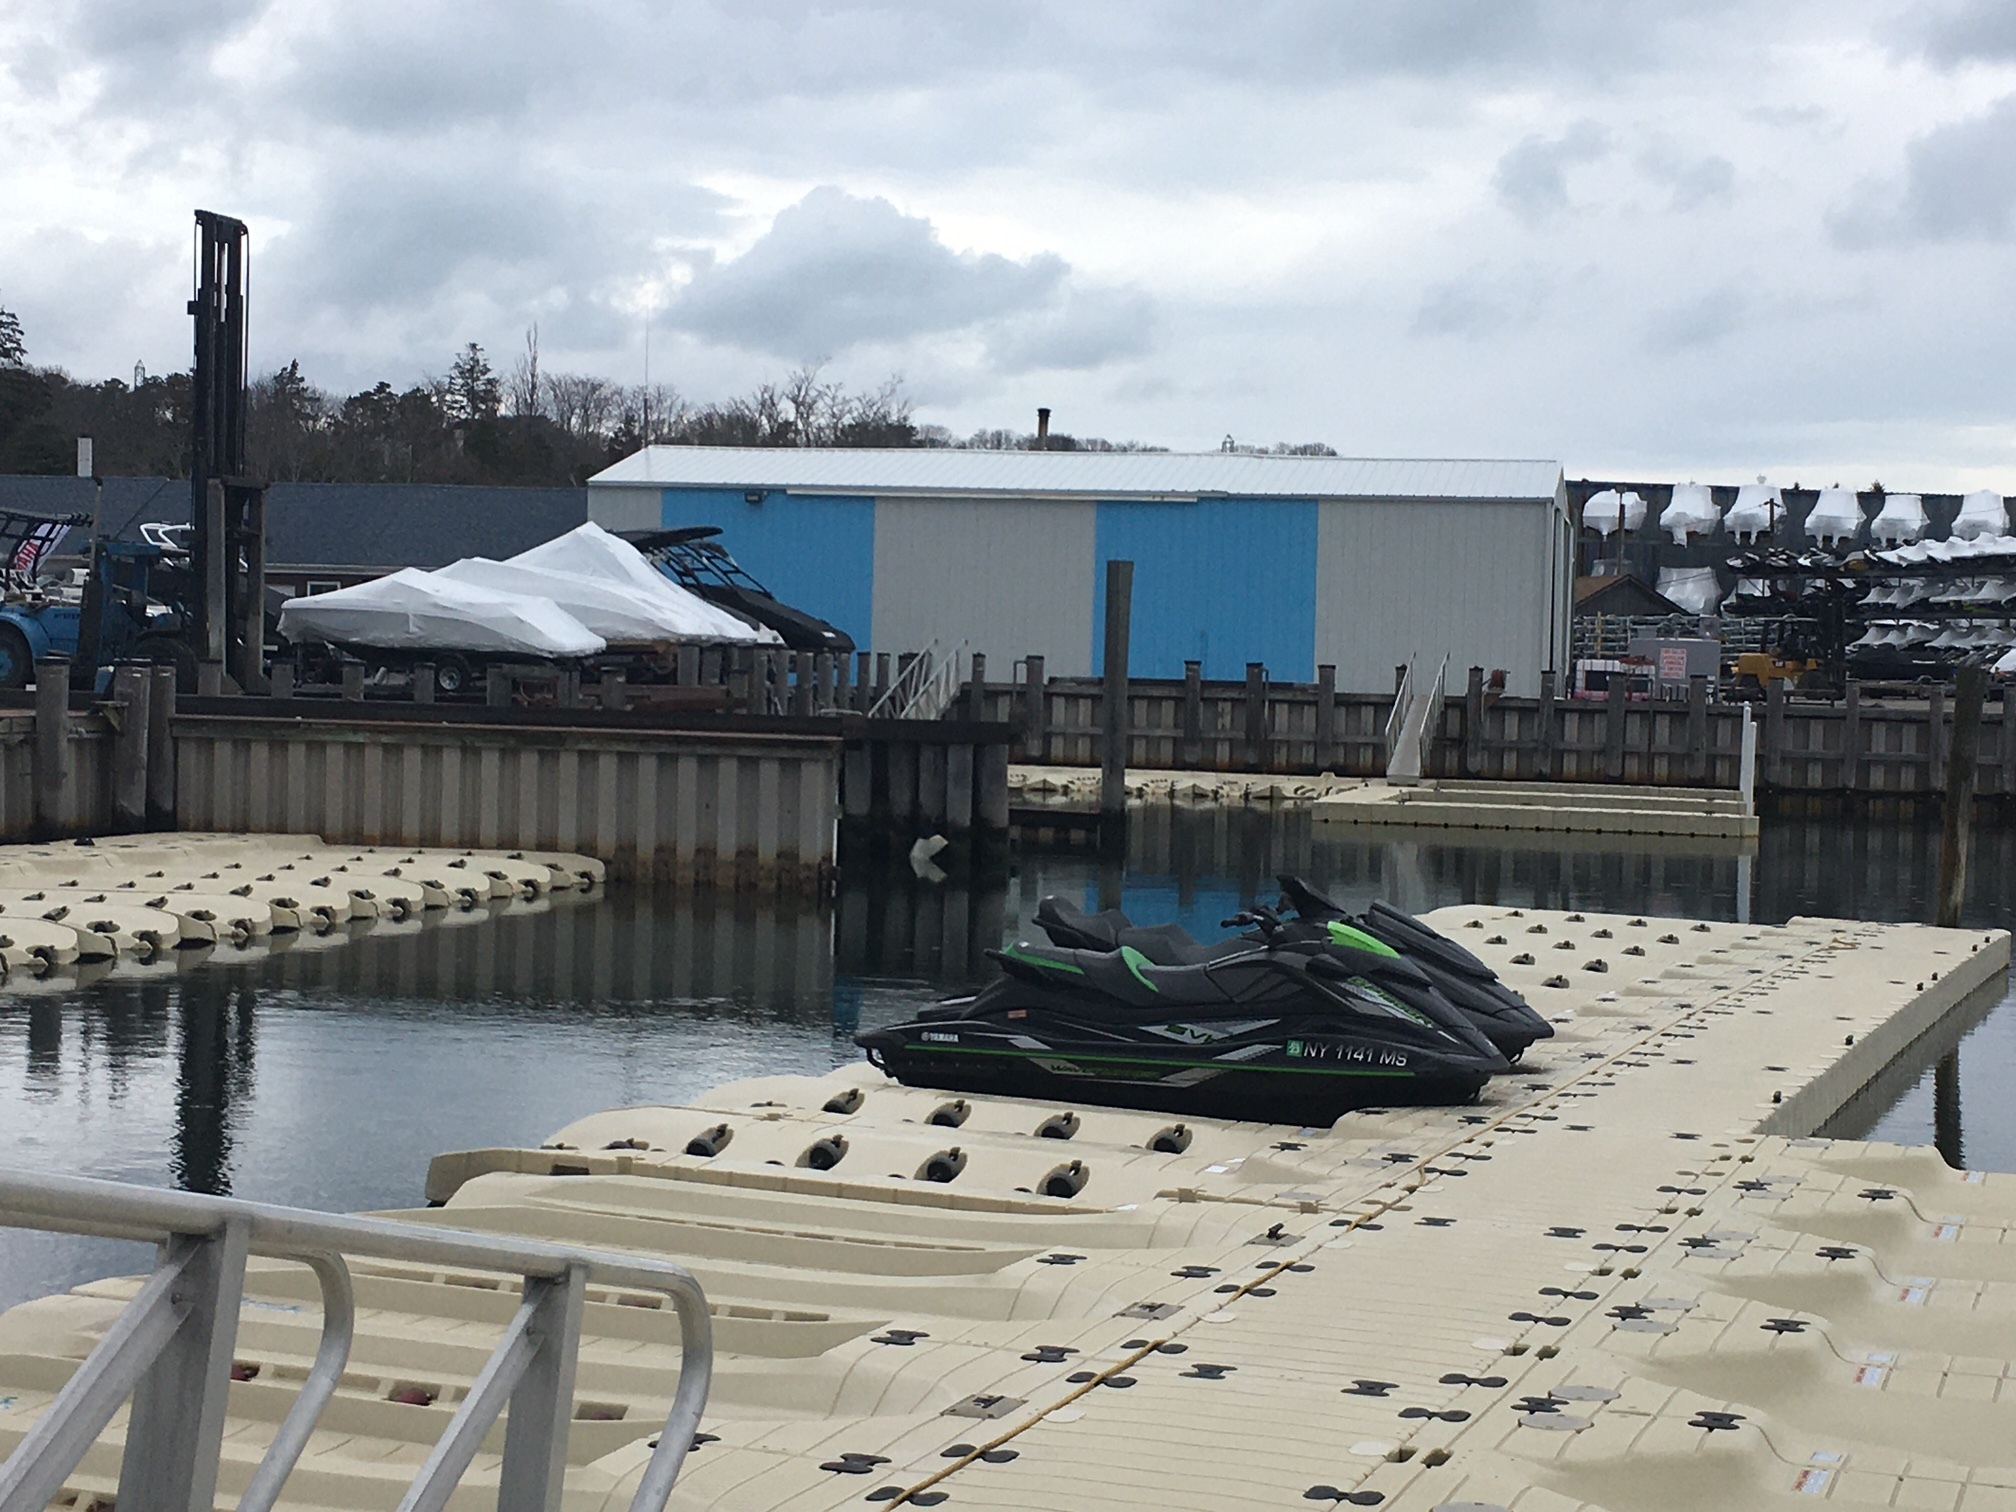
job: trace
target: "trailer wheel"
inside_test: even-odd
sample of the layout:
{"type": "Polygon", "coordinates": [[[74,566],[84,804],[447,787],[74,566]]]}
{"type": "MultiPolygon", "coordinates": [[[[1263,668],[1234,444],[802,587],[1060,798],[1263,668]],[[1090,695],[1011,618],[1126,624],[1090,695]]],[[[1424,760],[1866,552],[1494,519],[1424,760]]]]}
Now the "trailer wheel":
{"type": "Polygon", "coordinates": [[[450,652],[437,657],[435,665],[435,677],[437,693],[451,697],[459,696],[467,691],[473,678],[473,671],[467,658],[458,653],[450,652]]]}
{"type": "Polygon", "coordinates": [[[26,686],[33,672],[33,656],[25,635],[12,625],[0,625],[0,688],[20,689],[26,686]]]}

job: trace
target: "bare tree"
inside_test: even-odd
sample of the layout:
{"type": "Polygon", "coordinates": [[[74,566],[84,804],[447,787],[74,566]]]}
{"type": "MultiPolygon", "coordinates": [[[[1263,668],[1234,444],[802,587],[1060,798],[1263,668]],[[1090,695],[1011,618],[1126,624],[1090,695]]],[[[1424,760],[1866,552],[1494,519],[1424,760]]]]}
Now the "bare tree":
{"type": "Polygon", "coordinates": [[[504,383],[504,396],[512,415],[521,418],[535,415],[540,412],[541,385],[539,367],[539,346],[538,327],[535,321],[525,332],[525,348],[504,383]]]}
{"type": "Polygon", "coordinates": [[[605,435],[618,408],[621,391],[607,379],[589,375],[561,373],[542,377],[542,413],[565,433],[580,440],[605,435]]]}

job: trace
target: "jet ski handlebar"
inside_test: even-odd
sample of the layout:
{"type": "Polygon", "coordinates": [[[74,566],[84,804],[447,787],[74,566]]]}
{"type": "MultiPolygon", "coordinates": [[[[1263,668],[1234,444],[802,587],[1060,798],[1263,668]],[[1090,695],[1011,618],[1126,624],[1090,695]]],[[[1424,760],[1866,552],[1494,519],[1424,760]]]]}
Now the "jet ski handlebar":
{"type": "Polygon", "coordinates": [[[1220,928],[1257,928],[1268,943],[1272,943],[1288,926],[1279,913],[1263,904],[1256,904],[1220,922],[1220,928]]]}

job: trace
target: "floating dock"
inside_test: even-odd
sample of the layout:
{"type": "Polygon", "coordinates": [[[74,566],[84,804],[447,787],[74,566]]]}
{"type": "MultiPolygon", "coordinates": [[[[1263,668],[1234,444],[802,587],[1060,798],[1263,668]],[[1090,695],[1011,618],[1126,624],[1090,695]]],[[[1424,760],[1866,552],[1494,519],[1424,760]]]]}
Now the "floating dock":
{"type": "Polygon", "coordinates": [[[152,834],[40,845],[0,846],[0,975],[19,987],[21,977],[66,981],[117,970],[176,970],[199,965],[221,949],[227,959],[316,939],[340,943],[364,928],[412,926],[495,902],[534,902],[555,893],[587,895],[603,887],[605,864],[590,857],[556,852],[333,846],[312,834],[152,834]]]}
{"type": "Polygon", "coordinates": [[[1662,788],[1593,784],[1432,780],[1405,786],[1374,779],[1310,800],[1311,818],[1322,823],[1405,825],[1468,829],[1676,836],[1755,840],[1759,819],[1738,791],[1701,788],[1662,788]]]}
{"type": "MultiPolygon", "coordinates": [[[[678,1508],[1286,1509],[1311,1505],[1470,1512],[1860,1505],[1984,1509],[2016,1504],[2016,1178],[1949,1171],[1932,1152],[1814,1139],[1812,1131],[1904,1050],[2004,990],[2008,934],[1801,919],[1781,928],[1466,906],[1428,916],[1497,968],[1560,1028],[1474,1106],[1357,1112],[1324,1129],[1223,1123],[899,1088],[865,1067],[726,1085],[688,1107],[619,1108],[578,1121],[536,1149],[474,1149],[436,1158],[418,1221],[670,1256],[699,1274],[715,1311],[714,1397],[671,1504],[678,1508]],[[1037,1195],[1059,1168],[1076,1168],[1075,1198],[1037,1195]]],[[[286,1505],[389,1508],[517,1304],[511,1284],[480,1273],[358,1263],[358,1338],[343,1385],[288,1487],[286,1505]]],[[[590,1288],[564,1502],[571,1512],[627,1507],[675,1376],[677,1326],[650,1296],[590,1288]]],[[[237,1495],[317,1347],[315,1284],[300,1267],[255,1261],[247,1279],[220,1494],[237,1495]]],[[[112,1279],[0,1316],[0,1451],[9,1451],[139,1283],[112,1279]]],[[[112,1495],[123,1415],[69,1485],[79,1509],[112,1495]]],[[[492,1443],[454,1505],[482,1506],[498,1471],[492,1443]]]]}

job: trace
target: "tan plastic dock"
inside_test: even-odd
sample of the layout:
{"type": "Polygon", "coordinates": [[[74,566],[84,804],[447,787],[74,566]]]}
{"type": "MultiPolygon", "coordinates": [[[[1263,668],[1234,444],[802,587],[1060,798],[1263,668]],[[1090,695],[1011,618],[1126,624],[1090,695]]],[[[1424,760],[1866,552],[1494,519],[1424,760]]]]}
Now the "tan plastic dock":
{"type": "Polygon", "coordinates": [[[1705,788],[1639,787],[1576,783],[1485,782],[1439,780],[1404,786],[1372,780],[1311,799],[1309,809],[1316,822],[1364,825],[1402,825],[1489,830],[1570,832],[1755,839],[1759,823],[1738,792],[1705,788]]]}
{"type": "Polygon", "coordinates": [[[231,835],[163,833],[54,844],[0,846],[0,993],[23,988],[29,978],[65,980],[107,971],[180,969],[249,952],[285,948],[308,939],[344,940],[379,921],[408,921],[496,902],[535,901],[550,894],[591,892],[605,880],[603,863],[583,856],[555,853],[328,845],[315,835],[231,835]]]}
{"type": "MultiPolygon", "coordinates": [[[[727,1085],[690,1106],[611,1110],[561,1130],[544,1148],[444,1154],[428,1172],[429,1222],[633,1248],[689,1263],[714,1303],[719,1357],[705,1432],[672,1499],[678,1509],[1269,1509],[1367,1505],[1411,1512],[1857,1507],[2010,1509],[2016,1494],[2016,1178],[1948,1171],[1931,1152],[1803,1137],[1912,1042],[2003,990],[2008,935],[1806,920],[1781,928],[1467,907],[1432,914],[1556,1020],[1560,1033],[1474,1107],[1353,1113],[1328,1130],[1237,1124],[900,1089],[866,1067],[727,1085]],[[1076,1164],[1085,1181],[1076,1199],[1036,1197],[1048,1174],[1076,1164]],[[936,1159],[957,1172],[948,1183],[921,1179],[936,1159]]],[[[496,1277],[360,1265],[358,1339],[348,1378],[289,1487],[290,1506],[389,1509],[515,1302],[496,1277]]],[[[576,1512],[626,1507],[672,1381],[676,1328],[646,1297],[590,1290],[565,1506],[576,1512]]],[[[247,1286],[222,1496],[235,1497],[314,1351],[314,1283],[296,1267],[256,1264],[247,1286]]],[[[0,1317],[0,1450],[9,1449],[136,1284],[108,1280],[0,1317]]],[[[121,1427],[118,1420],[72,1486],[80,1509],[112,1491],[121,1427]]],[[[479,1459],[455,1508],[485,1506],[495,1456],[479,1459]]]]}

